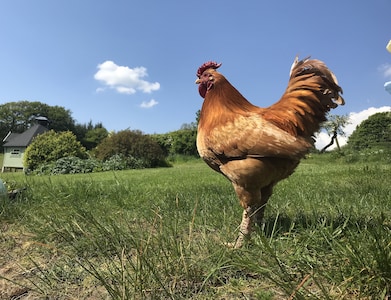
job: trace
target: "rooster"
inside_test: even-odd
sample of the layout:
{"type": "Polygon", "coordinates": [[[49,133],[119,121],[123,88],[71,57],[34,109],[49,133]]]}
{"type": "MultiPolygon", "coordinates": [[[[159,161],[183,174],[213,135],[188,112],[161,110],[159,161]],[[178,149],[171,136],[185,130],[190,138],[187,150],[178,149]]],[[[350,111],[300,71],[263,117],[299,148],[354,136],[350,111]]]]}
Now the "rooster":
{"type": "Polygon", "coordinates": [[[206,62],[198,69],[196,82],[199,86],[199,93],[204,99],[199,119],[197,139],[197,149],[202,159],[214,170],[225,176],[232,184],[243,210],[242,220],[240,225],[238,238],[232,246],[239,249],[249,237],[255,223],[262,228],[265,207],[273,191],[273,187],[281,180],[286,178],[292,174],[300,161],[314,145],[314,135],[320,128],[322,122],[326,121],[326,116],[329,111],[339,105],[344,105],[344,100],[341,95],[342,91],[335,76],[324,63],[318,60],[307,58],[300,61],[296,58],[291,67],[289,80],[287,89],[279,101],[267,108],[262,108],[254,105],[244,98],[238,90],[217,70],[222,65],[215,62],[206,62]]]}

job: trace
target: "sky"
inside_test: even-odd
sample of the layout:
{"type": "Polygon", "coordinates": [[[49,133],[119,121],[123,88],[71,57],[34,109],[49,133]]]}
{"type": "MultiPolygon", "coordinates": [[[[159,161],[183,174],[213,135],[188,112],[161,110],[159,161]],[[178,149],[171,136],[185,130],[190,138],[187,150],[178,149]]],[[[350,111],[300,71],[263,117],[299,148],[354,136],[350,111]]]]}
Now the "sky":
{"type": "MultiPolygon", "coordinates": [[[[246,1],[216,0],[212,1],[136,0],[129,1],[79,0],[56,1],[50,0],[5,0],[0,2],[0,104],[23,100],[40,102],[69,109],[77,123],[100,123],[111,132],[127,129],[140,130],[145,133],[165,133],[177,130],[184,124],[195,122],[197,111],[201,108],[203,99],[199,95],[195,81],[197,68],[205,62],[211,60],[223,63],[219,70],[251,103],[265,108],[279,100],[288,83],[290,67],[296,55],[302,58],[310,55],[325,62],[335,74],[344,92],[345,106],[333,110],[333,114],[350,116],[352,124],[346,129],[348,136],[359,123],[373,113],[391,110],[391,95],[384,88],[384,83],[391,80],[391,54],[385,48],[391,37],[391,0],[355,1],[314,1],[304,0],[290,1],[276,0],[270,1],[250,0],[246,1]]],[[[318,148],[328,142],[328,136],[324,134],[319,136],[318,148]]]]}

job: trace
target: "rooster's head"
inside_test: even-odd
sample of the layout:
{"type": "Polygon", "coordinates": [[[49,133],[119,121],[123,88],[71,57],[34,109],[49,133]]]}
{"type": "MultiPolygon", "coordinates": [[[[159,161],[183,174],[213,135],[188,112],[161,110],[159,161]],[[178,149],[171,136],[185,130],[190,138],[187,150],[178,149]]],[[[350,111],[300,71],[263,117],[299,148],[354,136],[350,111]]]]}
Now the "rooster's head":
{"type": "Polygon", "coordinates": [[[200,66],[196,74],[198,78],[195,83],[200,85],[199,86],[199,93],[204,99],[206,95],[206,92],[212,88],[214,83],[214,79],[213,72],[215,70],[221,66],[221,63],[217,63],[215,62],[209,61],[200,66]]]}

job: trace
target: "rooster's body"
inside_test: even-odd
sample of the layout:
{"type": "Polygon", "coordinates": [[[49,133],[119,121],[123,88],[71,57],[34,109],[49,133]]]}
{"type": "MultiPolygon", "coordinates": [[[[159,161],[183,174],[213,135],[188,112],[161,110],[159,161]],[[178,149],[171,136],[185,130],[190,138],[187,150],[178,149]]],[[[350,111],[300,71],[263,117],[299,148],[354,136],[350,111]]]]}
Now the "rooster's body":
{"type": "Polygon", "coordinates": [[[240,230],[239,237],[234,247],[240,247],[243,243],[244,238],[250,235],[253,223],[262,225],[264,209],[276,183],[292,174],[300,161],[313,146],[313,136],[320,128],[320,124],[325,121],[327,112],[331,109],[344,104],[344,99],[340,96],[342,92],[333,73],[321,61],[307,59],[300,61],[296,59],[292,66],[289,83],[286,91],[278,102],[267,108],[261,108],[253,105],[244,98],[228,81],[223,75],[215,70],[221,65],[211,62],[206,63],[200,67],[197,74],[200,94],[204,99],[198,126],[197,147],[199,154],[210,167],[230,180],[244,210],[240,230]]]}

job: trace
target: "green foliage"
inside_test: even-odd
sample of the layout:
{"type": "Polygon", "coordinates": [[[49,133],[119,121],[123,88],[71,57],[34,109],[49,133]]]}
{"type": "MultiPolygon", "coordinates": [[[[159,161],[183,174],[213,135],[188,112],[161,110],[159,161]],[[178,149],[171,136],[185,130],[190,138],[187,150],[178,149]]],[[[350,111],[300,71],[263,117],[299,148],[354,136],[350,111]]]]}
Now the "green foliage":
{"type": "Polygon", "coordinates": [[[89,173],[101,170],[101,163],[98,161],[90,158],[88,159],[82,159],[78,157],[69,156],[61,158],[54,162],[39,165],[39,167],[34,170],[31,174],[44,175],[49,175],[68,174],[85,173],[89,173]]]}
{"type": "Polygon", "coordinates": [[[377,113],[371,116],[360,124],[351,135],[348,141],[348,145],[351,149],[356,150],[361,150],[367,148],[377,147],[381,146],[384,147],[391,148],[391,112],[385,112],[381,113],[377,113]]]}
{"type": "Polygon", "coordinates": [[[90,150],[96,147],[103,139],[107,137],[109,133],[108,132],[106,128],[104,128],[102,123],[98,123],[94,125],[93,126],[92,121],[91,121],[87,124],[76,124],[73,131],[75,134],[77,138],[81,143],[87,150],[90,150]]]}
{"type": "Polygon", "coordinates": [[[88,150],[90,150],[94,148],[105,139],[108,135],[109,134],[106,128],[101,127],[99,128],[94,128],[90,130],[87,131],[84,137],[81,142],[88,150]]]}
{"type": "Polygon", "coordinates": [[[52,175],[67,174],[88,173],[106,171],[114,171],[130,169],[141,169],[149,167],[145,165],[143,160],[132,157],[125,157],[119,154],[117,154],[102,162],[93,158],[82,159],[78,157],[69,156],[61,158],[54,162],[46,163],[40,165],[35,169],[33,171],[29,171],[29,174],[38,175],[52,175]]]}
{"type": "Polygon", "coordinates": [[[149,167],[149,165],[145,165],[145,161],[142,159],[138,159],[132,156],[130,156],[126,157],[120,154],[116,154],[111,157],[103,162],[102,165],[102,170],[104,171],[115,170],[136,169],[140,169],[149,167]]]}
{"type": "Polygon", "coordinates": [[[102,165],[102,169],[103,171],[107,171],[114,170],[112,171],[119,170],[123,170],[128,169],[128,165],[126,159],[120,154],[116,154],[111,157],[103,162],[102,165]]]}
{"type": "Polygon", "coordinates": [[[151,167],[164,166],[166,165],[164,152],[156,141],[154,141],[149,135],[144,135],[141,131],[135,130],[134,131],[128,130],[124,130],[110,135],[101,142],[94,150],[94,154],[99,160],[105,161],[115,155],[121,155],[127,158],[134,158],[137,160],[141,160],[144,167],[151,167]]]}
{"type": "Polygon", "coordinates": [[[341,115],[343,116],[337,115],[335,115],[329,114],[326,121],[322,123],[322,128],[326,130],[329,136],[332,136],[335,132],[339,135],[343,136],[347,136],[346,135],[344,131],[344,127],[349,124],[349,116],[347,115],[341,115]]]}
{"type": "Polygon", "coordinates": [[[63,107],[57,106],[50,106],[40,102],[18,101],[16,102],[11,102],[0,105],[0,132],[1,138],[4,138],[9,131],[20,133],[28,129],[31,125],[35,123],[35,117],[42,116],[47,117],[50,121],[50,128],[56,131],[63,131],[72,130],[74,126],[74,121],[71,116],[71,112],[63,107]]]}
{"type": "Polygon", "coordinates": [[[361,150],[353,150],[349,147],[345,147],[340,151],[332,151],[328,154],[330,159],[330,162],[335,161],[346,163],[356,163],[373,162],[391,164],[391,147],[373,146],[371,147],[365,148],[361,150]]]}
{"type": "Polygon", "coordinates": [[[196,156],[198,152],[197,153],[196,143],[197,131],[193,129],[191,130],[179,130],[171,133],[172,141],[170,152],[174,154],[181,154],[185,155],[196,156]]]}
{"type": "Polygon", "coordinates": [[[70,131],[62,132],[55,132],[53,129],[36,137],[30,145],[28,146],[24,155],[24,165],[29,170],[33,170],[41,165],[57,161],[59,159],[66,157],[70,157],[87,158],[87,154],[85,149],[76,138],[74,134],[70,131]]]}
{"type": "Polygon", "coordinates": [[[186,129],[183,129],[164,134],[158,134],[152,135],[152,138],[157,141],[164,150],[167,155],[172,156],[179,155],[198,156],[196,145],[197,131],[194,127],[186,129]]]}
{"type": "Polygon", "coordinates": [[[322,124],[322,128],[326,130],[327,134],[331,137],[331,139],[330,143],[325,146],[320,151],[321,153],[325,152],[327,148],[334,144],[335,140],[338,150],[340,150],[340,146],[338,140],[338,135],[345,136],[346,136],[344,129],[345,126],[350,123],[349,121],[349,117],[346,115],[342,116],[336,115],[328,115],[327,119],[329,119],[327,121],[322,124]]]}

